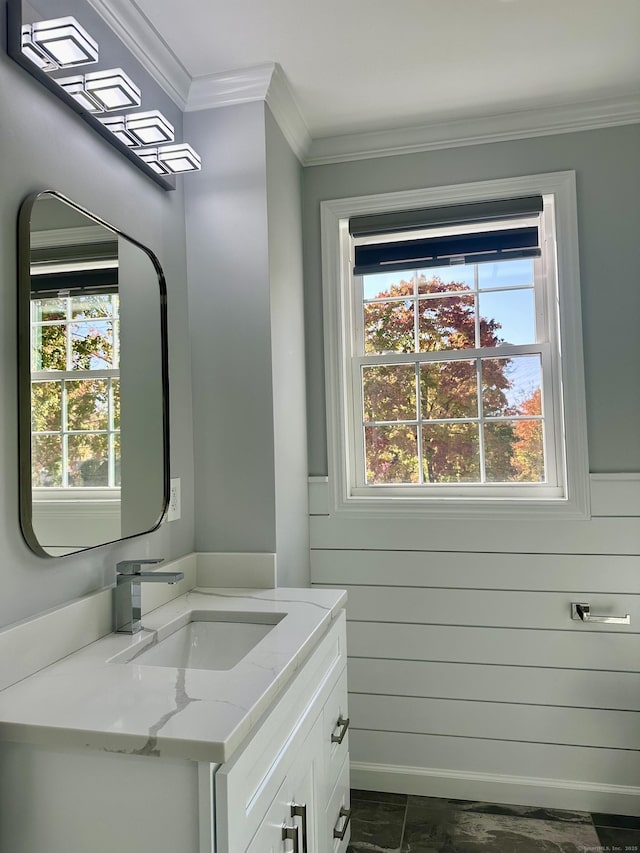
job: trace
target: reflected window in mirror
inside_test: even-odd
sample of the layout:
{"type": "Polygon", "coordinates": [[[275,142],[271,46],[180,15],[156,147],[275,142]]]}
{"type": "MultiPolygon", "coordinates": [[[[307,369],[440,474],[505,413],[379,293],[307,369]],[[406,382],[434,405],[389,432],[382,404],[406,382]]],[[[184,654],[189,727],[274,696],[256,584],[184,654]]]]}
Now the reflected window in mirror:
{"type": "MultiPolygon", "coordinates": [[[[46,247],[40,248],[31,268],[32,355],[31,376],[32,441],[32,486],[51,496],[54,489],[109,489],[108,494],[116,498],[120,485],[120,418],[119,309],[117,241],[71,246],[76,257],[89,247],[102,250],[103,260],[50,261],[46,247]]],[[[47,231],[40,235],[41,242],[47,239],[47,231]]],[[[54,231],[50,238],[55,246],[56,237],[54,231]]]]}
{"type": "Polygon", "coordinates": [[[168,374],[166,328],[166,287],[159,262],[149,249],[52,190],[26,199],[19,217],[20,514],[22,531],[29,546],[41,556],[61,556],[145,533],[158,526],[166,509],[168,492],[168,374]]]}

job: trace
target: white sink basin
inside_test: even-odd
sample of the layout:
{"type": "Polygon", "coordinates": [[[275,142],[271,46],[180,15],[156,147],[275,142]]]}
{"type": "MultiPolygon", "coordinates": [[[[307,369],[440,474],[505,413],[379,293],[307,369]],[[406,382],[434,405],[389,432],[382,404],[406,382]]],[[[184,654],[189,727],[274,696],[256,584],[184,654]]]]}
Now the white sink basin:
{"type": "MultiPolygon", "coordinates": [[[[241,661],[275,626],[285,615],[280,613],[234,613],[205,611],[191,614],[191,620],[180,626],[164,639],[128,657],[126,662],[152,666],[213,670],[229,670],[241,661]]],[[[123,662],[119,655],[117,662],[123,662]]]]}

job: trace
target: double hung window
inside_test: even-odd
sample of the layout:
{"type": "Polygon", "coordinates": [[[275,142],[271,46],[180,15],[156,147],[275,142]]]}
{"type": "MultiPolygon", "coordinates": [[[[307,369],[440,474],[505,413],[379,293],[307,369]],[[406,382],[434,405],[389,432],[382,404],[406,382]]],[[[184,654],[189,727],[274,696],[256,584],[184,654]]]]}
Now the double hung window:
{"type": "MultiPolygon", "coordinates": [[[[478,502],[567,501],[577,481],[576,468],[568,474],[568,461],[584,457],[586,440],[578,435],[574,454],[567,453],[567,418],[574,419],[577,411],[567,405],[568,370],[578,367],[573,380],[579,383],[581,374],[575,357],[580,341],[578,328],[573,326],[578,339],[568,342],[569,362],[563,365],[563,342],[560,303],[575,310],[576,289],[560,298],[560,275],[570,291],[569,276],[559,273],[557,247],[557,194],[542,192],[481,199],[475,194],[459,203],[385,210],[380,196],[369,213],[364,198],[347,217],[326,209],[337,225],[341,259],[338,281],[325,275],[330,347],[337,343],[338,359],[328,358],[330,394],[340,398],[329,402],[331,441],[334,477],[342,481],[336,495],[361,507],[367,501],[410,502],[478,502]]],[[[350,199],[336,203],[347,213],[350,199]]],[[[568,395],[579,402],[574,389],[568,395]]]]}
{"type": "Polygon", "coordinates": [[[87,264],[44,264],[32,266],[31,332],[32,487],[44,491],[81,488],[116,489],[120,487],[119,299],[116,260],[96,269],[87,264]]]}

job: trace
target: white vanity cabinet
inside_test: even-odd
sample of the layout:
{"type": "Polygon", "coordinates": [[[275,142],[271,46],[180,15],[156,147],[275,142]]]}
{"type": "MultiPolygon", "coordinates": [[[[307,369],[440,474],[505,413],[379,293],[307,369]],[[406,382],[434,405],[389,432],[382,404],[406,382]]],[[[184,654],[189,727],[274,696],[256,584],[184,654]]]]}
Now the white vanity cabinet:
{"type": "Polygon", "coordinates": [[[344,853],[349,839],[349,783],[345,621],[343,613],[321,642],[294,681],[269,713],[246,745],[218,770],[215,777],[216,827],[217,853],[344,853]]]}
{"type": "MultiPolygon", "coordinates": [[[[243,853],[345,853],[349,837],[349,780],[345,610],[338,606],[328,619],[326,606],[319,605],[316,628],[308,624],[307,646],[292,653],[285,640],[274,639],[267,658],[257,658],[240,674],[229,675],[229,681],[241,686],[252,674],[263,670],[285,657],[292,674],[273,700],[254,691],[250,705],[237,704],[243,696],[216,687],[207,701],[193,698],[198,682],[208,683],[206,672],[192,673],[186,689],[184,671],[176,670],[176,709],[160,717],[157,731],[149,731],[142,749],[127,736],[100,746],[100,738],[110,738],[122,721],[108,704],[110,699],[118,709],[130,704],[134,713],[144,713],[145,694],[127,692],[145,677],[164,686],[169,677],[160,669],[105,666],[102,674],[119,685],[110,696],[96,689],[89,675],[82,684],[82,673],[92,673],[91,661],[104,657],[101,644],[80,654],[81,668],[73,656],[12,688],[16,710],[11,713],[19,721],[19,709],[52,717],[59,702],[67,709],[69,691],[84,691],[83,715],[93,698],[110,731],[83,732],[84,744],[72,728],[39,727],[0,720],[0,853],[243,853]],[[231,727],[228,736],[236,739],[229,758],[217,764],[210,760],[219,747],[191,734],[205,717],[233,712],[249,730],[243,741],[231,727]],[[176,717],[181,726],[181,741],[162,742],[162,734],[176,717]]],[[[311,606],[307,604],[301,620],[307,620],[311,606]]],[[[5,719],[9,718],[9,701],[4,704],[5,719]]],[[[107,648],[121,641],[110,637],[107,648]]]]}

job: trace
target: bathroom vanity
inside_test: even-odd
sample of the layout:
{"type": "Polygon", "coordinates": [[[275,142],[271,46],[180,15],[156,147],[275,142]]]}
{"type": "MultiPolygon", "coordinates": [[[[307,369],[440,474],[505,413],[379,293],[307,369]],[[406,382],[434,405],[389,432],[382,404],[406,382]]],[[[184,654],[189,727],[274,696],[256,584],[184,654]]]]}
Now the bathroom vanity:
{"type": "Polygon", "coordinates": [[[239,590],[199,588],[147,613],[141,635],[108,635],[0,692],[0,852],[8,853],[255,853],[345,853],[349,838],[349,785],[345,610],[346,593],[338,590],[283,589],[239,590]]]}

